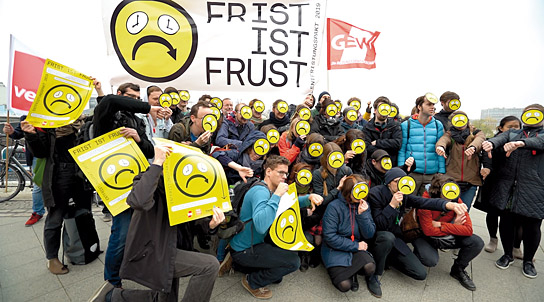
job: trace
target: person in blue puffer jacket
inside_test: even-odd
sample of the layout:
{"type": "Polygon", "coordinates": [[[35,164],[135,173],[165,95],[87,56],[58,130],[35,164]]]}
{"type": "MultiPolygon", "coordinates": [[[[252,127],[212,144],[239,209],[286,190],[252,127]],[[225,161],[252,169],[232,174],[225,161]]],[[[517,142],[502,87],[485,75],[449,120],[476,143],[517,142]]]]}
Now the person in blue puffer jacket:
{"type": "Polygon", "coordinates": [[[435,105],[438,101],[437,97],[429,93],[424,96],[421,96],[416,99],[416,106],[419,114],[415,114],[406,121],[401,124],[402,132],[402,143],[398,158],[398,163],[403,163],[409,157],[414,157],[416,164],[416,169],[410,174],[415,180],[417,184],[416,191],[418,195],[422,195],[426,184],[430,184],[433,175],[437,173],[445,173],[445,159],[435,152],[435,145],[445,132],[442,123],[435,119],[433,116],[435,112],[435,105]]]}
{"type": "Polygon", "coordinates": [[[357,291],[359,287],[357,279],[357,273],[369,277],[373,275],[376,267],[372,255],[367,251],[368,245],[365,241],[369,240],[374,236],[376,227],[373,221],[368,204],[365,199],[370,188],[366,184],[366,194],[359,193],[361,189],[360,183],[365,183],[362,175],[354,174],[343,179],[339,185],[337,198],[330,203],[325,212],[323,219],[323,229],[324,243],[321,249],[322,258],[334,286],[343,293],[349,290],[357,291]]]}

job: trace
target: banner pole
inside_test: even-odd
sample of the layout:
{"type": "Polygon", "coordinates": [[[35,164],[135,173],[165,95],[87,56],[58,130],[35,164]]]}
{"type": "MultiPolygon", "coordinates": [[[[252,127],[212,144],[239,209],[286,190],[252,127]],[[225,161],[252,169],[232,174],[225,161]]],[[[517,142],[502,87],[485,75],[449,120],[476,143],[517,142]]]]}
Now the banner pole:
{"type": "MultiPolygon", "coordinates": [[[[5,164],[6,162],[5,169],[5,193],[7,193],[8,185],[8,174],[9,156],[9,135],[6,134],[6,157],[5,164]]],[[[8,109],[7,114],[7,119],[6,123],[10,124],[9,111],[8,109]]]]}

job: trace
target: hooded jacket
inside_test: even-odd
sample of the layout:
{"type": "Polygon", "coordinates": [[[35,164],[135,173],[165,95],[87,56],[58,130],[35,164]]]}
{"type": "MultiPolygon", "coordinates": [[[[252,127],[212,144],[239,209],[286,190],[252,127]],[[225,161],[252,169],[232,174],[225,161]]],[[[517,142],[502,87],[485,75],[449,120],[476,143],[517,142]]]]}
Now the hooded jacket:
{"type": "Polygon", "coordinates": [[[173,141],[181,143],[182,142],[191,142],[190,145],[191,146],[201,149],[205,154],[209,154],[211,146],[211,137],[206,144],[201,146],[196,143],[192,141],[191,136],[190,127],[192,123],[190,116],[184,116],[180,122],[175,124],[170,131],[168,138],[173,141]]]}
{"type": "Polygon", "coordinates": [[[313,124],[312,122],[310,133],[317,133],[321,134],[324,138],[326,142],[331,142],[337,139],[340,135],[344,134],[344,130],[341,126],[341,121],[336,118],[329,118],[321,114],[317,114],[314,118],[313,124]]]}
{"type": "Polygon", "coordinates": [[[243,125],[238,123],[234,117],[228,116],[224,121],[217,133],[215,144],[220,147],[223,147],[229,144],[235,145],[238,149],[242,144],[243,140],[245,140],[249,133],[255,130],[255,126],[249,121],[243,125]]]}
{"type": "Polygon", "coordinates": [[[375,151],[379,149],[385,150],[390,155],[393,167],[397,165],[397,158],[401,145],[403,136],[402,135],[402,130],[399,123],[394,121],[392,118],[388,118],[384,128],[380,129],[375,126],[375,118],[372,118],[365,126],[363,129],[364,136],[364,140],[366,144],[367,152],[371,155],[375,151]],[[372,141],[376,141],[376,145],[372,145],[372,141]]]}

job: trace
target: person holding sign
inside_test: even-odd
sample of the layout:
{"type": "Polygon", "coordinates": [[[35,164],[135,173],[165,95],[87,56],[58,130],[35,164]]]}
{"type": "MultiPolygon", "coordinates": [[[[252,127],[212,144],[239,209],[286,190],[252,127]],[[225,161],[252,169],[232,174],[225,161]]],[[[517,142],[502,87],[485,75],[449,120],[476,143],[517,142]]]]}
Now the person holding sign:
{"type": "MultiPolygon", "coordinates": [[[[461,283],[465,288],[472,291],[476,290],[476,287],[465,269],[474,258],[482,251],[484,244],[483,240],[473,232],[472,223],[468,212],[463,214],[459,215],[454,212],[445,212],[433,210],[418,209],[417,214],[421,228],[425,236],[415,239],[413,243],[414,249],[414,253],[418,258],[422,264],[428,267],[435,267],[439,259],[438,249],[452,249],[461,248],[450,271],[450,275],[461,283]],[[451,245],[440,244],[440,239],[435,239],[447,235],[453,236],[453,240],[443,242],[451,242],[451,245]]],[[[450,196],[448,185],[455,186],[455,178],[442,174],[438,174],[433,177],[429,190],[424,193],[423,197],[428,198],[444,198],[454,201],[456,198],[459,204],[464,202],[458,197],[450,196]]],[[[460,196],[457,192],[456,196],[460,196]]]]}
{"type": "Polygon", "coordinates": [[[273,124],[278,130],[281,133],[285,132],[289,128],[290,118],[288,114],[289,106],[286,101],[279,99],[274,102],[272,106],[273,106],[272,110],[269,115],[269,119],[262,122],[259,126],[259,129],[269,124],[273,124]]]}
{"type": "Polygon", "coordinates": [[[212,131],[208,131],[204,129],[204,117],[212,113],[211,107],[212,107],[211,103],[206,101],[200,101],[191,107],[189,115],[184,117],[181,121],[173,126],[167,138],[176,142],[187,144],[200,149],[207,154],[210,152],[212,131]]]}
{"type": "Polygon", "coordinates": [[[407,207],[423,208],[432,210],[445,211],[449,211],[453,210],[458,215],[463,215],[466,211],[466,205],[452,202],[446,199],[434,198],[424,198],[412,194],[417,189],[417,184],[412,180],[413,186],[407,181],[410,190],[405,191],[402,184],[399,187],[399,182],[406,174],[402,169],[395,167],[386,172],[385,177],[385,185],[379,185],[370,189],[370,196],[368,200],[376,227],[377,232],[374,241],[370,243],[372,253],[375,257],[376,265],[375,279],[371,280],[369,287],[375,289],[371,292],[376,296],[381,296],[381,289],[377,276],[381,276],[384,272],[386,259],[397,269],[412,278],[418,280],[425,280],[427,275],[427,270],[402,239],[402,232],[400,226],[400,220],[407,207]],[[413,192],[409,194],[402,193],[405,192],[413,192]]]}
{"type": "MultiPolygon", "coordinates": [[[[345,132],[346,132],[351,129],[363,130],[364,126],[360,125],[357,121],[358,117],[358,112],[354,107],[348,106],[343,110],[342,114],[343,118],[341,125],[345,132]]],[[[366,126],[367,121],[363,120],[366,126]]]]}
{"type": "MultiPolygon", "coordinates": [[[[385,185],[385,173],[392,167],[389,167],[388,162],[391,160],[389,155],[385,150],[378,149],[372,153],[369,159],[367,159],[365,167],[367,172],[370,177],[370,186],[373,187],[379,185],[385,185]],[[388,159],[390,160],[383,160],[388,159]]],[[[405,161],[404,165],[399,167],[408,174],[409,172],[414,170],[416,165],[413,157],[408,157],[405,161]]]]}
{"type": "MultiPolygon", "coordinates": [[[[129,290],[116,287],[108,292],[106,296],[112,301],[178,301],[179,277],[192,276],[184,293],[183,301],[209,301],[219,269],[219,264],[215,257],[207,254],[177,249],[175,243],[180,240],[177,226],[170,226],[169,222],[163,175],[163,164],[171,150],[167,147],[157,145],[154,149],[155,157],[151,166],[145,172],[135,176],[133,188],[126,201],[134,211],[127,236],[125,254],[121,269],[121,278],[132,280],[152,289],[150,290],[129,290]]],[[[224,219],[224,213],[218,208],[214,208],[212,219],[208,222],[209,229],[216,229],[224,219]]]]}
{"type": "Polygon", "coordinates": [[[153,137],[167,138],[173,124],[170,118],[172,114],[172,110],[170,108],[173,102],[173,98],[167,93],[163,93],[161,88],[157,86],[148,86],[146,90],[148,92],[144,97],[144,101],[146,101],[152,106],[159,106],[163,109],[156,113],[154,111],[147,114],[138,114],[137,116],[144,120],[146,127],[146,134],[151,142],[153,137]]]}
{"type": "Polygon", "coordinates": [[[34,156],[40,158],[46,158],[46,161],[42,185],[42,193],[44,204],[48,211],[44,227],[44,243],[47,261],[47,267],[52,274],[65,274],[69,272],[68,268],[61,263],[58,256],[61,240],[61,231],[64,217],[67,212],[69,202],[73,201],[77,207],[91,211],[92,190],[85,190],[84,180],[76,175],[77,166],[68,150],[76,145],[76,134],[83,122],[79,118],[75,123],[57,128],[50,128],[46,129],[36,128],[26,121],[21,121],[21,128],[24,132],[25,139],[29,148],[34,156]]]}
{"type": "Polygon", "coordinates": [[[503,171],[509,171],[509,173],[504,173],[497,182],[496,189],[488,196],[493,202],[492,206],[501,211],[500,228],[501,241],[503,245],[504,255],[496,261],[496,266],[501,269],[507,269],[513,261],[513,248],[516,225],[521,225],[523,229],[523,243],[524,247],[522,273],[529,278],[536,278],[538,274],[533,262],[533,258],[539,246],[541,238],[541,226],[544,215],[544,179],[541,175],[544,170],[544,131],[543,126],[544,106],[535,103],[524,108],[521,118],[524,128],[517,130],[511,130],[489,139],[482,144],[482,148],[486,152],[488,157],[492,157],[492,151],[502,147],[506,153],[506,160],[503,171]]]}
{"type": "Polygon", "coordinates": [[[359,287],[357,279],[357,273],[368,277],[374,274],[375,265],[372,255],[367,251],[368,245],[366,241],[374,237],[376,227],[373,221],[366,198],[370,188],[361,175],[355,174],[343,179],[338,187],[340,194],[328,206],[323,218],[323,235],[324,243],[321,249],[322,258],[334,286],[343,293],[349,290],[357,291],[359,287]]]}
{"type": "Polygon", "coordinates": [[[221,147],[226,146],[230,144],[240,147],[240,146],[249,133],[256,129],[253,123],[249,122],[252,115],[252,109],[244,103],[240,103],[235,106],[234,116],[227,116],[218,132],[216,137],[215,144],[221,147]]]}
{"type": "Polygon", "coordinates": [[[294,118],[291,122],[289,130],[283,133],[280,138],[278,144],[280,155],[285,157],[292,163],[294,162],[303,148],[306,142],[306,135],[309,131],[309,123],[306,123],[308,129],[305,128],[298,123],[302,120],[299,118],[294,118]]]}
{"type": "Polygon", "coordinates": [[[450,117],[451,113],[459,109],[461,104],[460,101],[460,97],[457,93],[449,91],[445,91],[440,97],[440,103],[442,107],[442,110],[434,115],[435,118],[442,123],[445,129],[449,128],[448,126],[450,121],[450,117]]]}
{"type": "MultiPolygon", "coordinates": [[[[244,229],[231,239],[232,256],[234,265],[245,271],[252,271],[242,277],[242,284],[255,298],[268,299],[272,297],[272,292],[266,286],[274,282],[281,282],[284,276],[297,270],[301,264],[297,252],[282,249],[265,242],[265,238],[275,218],[280,199],[288,190],[288,186],[285,182],[288,175],[288,167],[290,163],[285,157],[272,155],[268,158],[263,166],[264,174],[263,185],[255,185],[245,194],[240,214],[240,219],[245,222],[249,222],[244,229]]],[[[300,207],[307,207],[312,203],[320,205],[322,198],[314,194],[300,196],[298,200],[300,207]]]]}
{"type": "Polygon", "coordinates": [[[340,135],[344,134],[344,130],[341,126],[341,121],[335,117],[338,111],[338,108],[333,101],[329,98],[325,98],[320,109],[319,114],[314,117],[314,121],[311,125],[311,133],[318,133],[324,136],[326,142],[331,142],[337,139],[340,135]]]}

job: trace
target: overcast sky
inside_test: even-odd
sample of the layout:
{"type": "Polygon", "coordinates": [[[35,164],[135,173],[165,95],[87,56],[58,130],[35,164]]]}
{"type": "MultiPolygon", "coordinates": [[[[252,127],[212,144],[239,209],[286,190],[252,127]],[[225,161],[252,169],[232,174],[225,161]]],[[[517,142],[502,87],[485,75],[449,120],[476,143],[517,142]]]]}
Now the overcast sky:
{"type": "MultiPolygon", "coordinates": [[[[334,99],[345,101],[354,95],[365,101],[372,101],[382,94],[401,106],[401,113],[408,113],[417,97],[431,91],[438,96],[448,89],[461,95],[462,107],[471,118],[479,118],[481,109],[493,107],[520,107],[537,102],[543,104],[544,83],[544,1],[535,0],[499,1],[484,0],[480,1],[399,1],[348,1],[334,0],[327,3],[327,17],[343,20],[363,29],[382,32],[375,43],[377,68],[372,70],[360,69],[326,71],[326,61],[322,62],[321,78],[314,92],[316,96],[323,90],[328,90],[334,99]]],[[[106,84],[112,75],[108,69],[100,0],[0,0],[0,81],[6,83],[8,74],[9,34],[13,34],[22,42],[42,55],[101,79],[106,84]]],[[[321,54],[324,61],[326,53],[325,47],[321,54]]]]}

